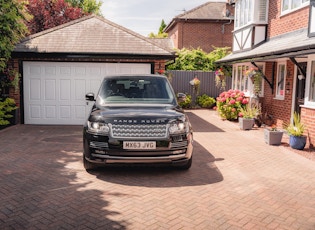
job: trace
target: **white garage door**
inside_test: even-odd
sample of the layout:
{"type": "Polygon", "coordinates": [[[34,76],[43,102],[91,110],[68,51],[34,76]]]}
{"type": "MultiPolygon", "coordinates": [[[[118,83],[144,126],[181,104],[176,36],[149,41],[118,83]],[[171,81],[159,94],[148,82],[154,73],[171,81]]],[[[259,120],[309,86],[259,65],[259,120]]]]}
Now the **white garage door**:
{"type": "Polygon", "coordinates": [[[92,91],[96,94],[104,76],[112,74],[146,74],[151,72],[151,64],[107,63],[85,63],[51,62],[23,62],[24,106],[24,120],[25,124],[53,124],[76,125],[82,125],[85,121],[86,117],[90,110],[92,104],[85,101],[85,94],[92,91]]]}

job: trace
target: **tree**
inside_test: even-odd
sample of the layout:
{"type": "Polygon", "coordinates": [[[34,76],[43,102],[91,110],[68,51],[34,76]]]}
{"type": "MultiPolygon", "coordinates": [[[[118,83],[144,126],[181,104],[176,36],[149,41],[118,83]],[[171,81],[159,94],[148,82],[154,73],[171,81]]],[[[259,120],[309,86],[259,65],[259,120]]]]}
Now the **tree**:
{"type": "Polygon", "coordinates": [[[69,3],[64,0],[29,0],[29,4],[27,6],[29,13],[33,15],[33,19],[28,23],[28,27],[31,33],[31,34],[35,33],[57,26],[79,18],[84,16],[88,14],[83,11],[83,9],[76,7],[72,7],[69,3]]]}
{"type": "Polygon", "coordinates": [[[7,63],[16,44],[24,37],[25,37],[28,32],[26,25],[23,22],[29,18],[29,16],[25,10],[23,2],[18,0],[0,0],[0,29],[1,33],[0,40],[0,72],[3,72],[5,70],[7,63]]]}
{"type": "Polygon", "coordinates": [[[214,70],[219,67],[214,62],[222,58],[228,54],[229,54],[230,47],[213,47],[215,48],[212,52],[208,53],[208,54],[201,49],[200,48],[191,50],[185,48],[176,51],[177,55],[177,58],[176,58],[174,63],[167,65],[167,69],[170,70],[193,70],[210,71],[214,71],[214,70]]]}
{"type": "Polygon", "coordinates": [[[159,28],[158,34],[154,34],[152,31],[148,36],[150,38],[167,38],[168,36],[168,34],[164,32],[165,27],[166,29],[166,25],[163,19],[161,22],[161,24],[159,28]]]}
{"type": "Polygon", "coordinates": [[[74,7],[76,7],[80,8],[86,13],[93,13],[97,15],[101,15],[101,11],[100,9],[102,5],[102,2],[97,0],[65,0],[68,2],[74,7]]]}

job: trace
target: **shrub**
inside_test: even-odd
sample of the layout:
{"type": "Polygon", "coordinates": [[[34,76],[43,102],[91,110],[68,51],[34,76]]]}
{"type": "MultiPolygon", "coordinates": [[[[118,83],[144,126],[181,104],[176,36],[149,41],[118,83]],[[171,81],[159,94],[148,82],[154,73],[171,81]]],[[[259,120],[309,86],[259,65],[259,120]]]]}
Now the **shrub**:
{"type": "Polygon", "coordinates": [[[15,106],[15,102],[14,99],[10,98],[6,98],[6,99],[2,101],[0,99],[0,125],[8,125],[11,123],[8,120],[8,119],[13,117],[14,116],[10,113],[18,107],[15,106]]]}
{"type": "Polygon", "coordinates": [[[245,108],[246,104],[248,104],[248,99],[245,98],[244,93],[238,90],[227,90],[229,91],[222,92],[217,99],[217,110],[219,114],[223,119],[232,120],[236,120],[238,117],[241,110],[241,108],[245,108]]]}
{"type": "Polygon", "coordinates": [[[205,94],[202,95],[197,97],[197,103],[200,107],[205,108],[210,108],[214,106],[216,102],[214,98],[209,96],[205,94]]]}
{"type": "Polygon", "coordinates": [[[179,102],[179,105],[183,108],[190,108],[191,106],[191,95],[186,94],[186,98],[185,101],[179,102]]]}

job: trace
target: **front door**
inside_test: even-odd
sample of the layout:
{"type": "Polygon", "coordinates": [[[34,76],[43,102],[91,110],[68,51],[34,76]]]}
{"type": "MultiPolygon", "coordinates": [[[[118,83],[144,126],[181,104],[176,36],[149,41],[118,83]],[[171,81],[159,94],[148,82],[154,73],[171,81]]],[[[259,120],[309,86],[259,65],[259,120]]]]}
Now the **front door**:
{"type": "MultiPolygon", "coordinates": [[[[295,102],[295,107],[294,111],[300,114],[301,110],[301,105],[304,105],[305,91],[305,77],[298,68],[296,79],[296,89],[295,97],[296,95],[295,102]]],[[[301,63],[299,63],[299,64],[306,74],[307,63],[305,62],[301,63]]]]}

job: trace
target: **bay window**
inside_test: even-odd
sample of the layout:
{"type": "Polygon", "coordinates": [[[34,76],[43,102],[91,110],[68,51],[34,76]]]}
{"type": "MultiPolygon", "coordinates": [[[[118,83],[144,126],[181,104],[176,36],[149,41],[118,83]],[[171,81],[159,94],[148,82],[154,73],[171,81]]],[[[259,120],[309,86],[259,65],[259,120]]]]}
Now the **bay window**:
{"type": "MultiPolygon", "coordinates": [[[[245,93],[247,97],[248,96],[252,96],[255,94],[254,91],[254,87],[253,82],[248,78],[250,77],[245,76],[245,72],[250,68],[252,68],[252,65],[250,64],[237,64],[233,66],[233,83],[232,88],[235,89],[239,90],[245,93]]],[[[259,96],[261,97],[263,96],[264,86],[264,80],[262,79],[260,83],[260,91],[259,96]]],[[[263,64],[259,64],[258,67],[260,70],[264,72],[264,66],[263,64]]]]}
{"type": "Polygon", "coordinates": [[[268,1],[266,0],[237,0],[235,4],[235,20],[234,22],[235,28],[239,28],[247,25],[254,24],[267,24],[268,7],[268,1]]]}

